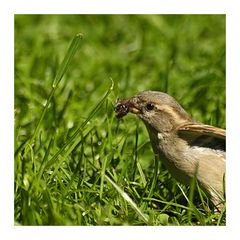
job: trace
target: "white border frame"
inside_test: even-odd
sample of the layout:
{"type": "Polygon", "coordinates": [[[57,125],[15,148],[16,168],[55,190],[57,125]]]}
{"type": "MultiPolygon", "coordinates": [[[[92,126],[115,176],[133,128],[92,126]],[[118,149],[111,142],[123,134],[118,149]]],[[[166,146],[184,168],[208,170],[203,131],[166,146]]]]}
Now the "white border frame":
{"type": "Polygon", "coordinates": [[[0,135],[1,158],[2,162],[0,172],[0,239],[20,239],[28,240],[49,239],[53,238],[58,240],[74,238],[75,236],[83,239],[100,237],[106,239],[140,239],[165,238],[173,240],[186,239],[217,239],[238,238],[240,231],[239,210],[238,203],[239,205],[240,151],[240,126],[239,122],[240,104],[239,98],[240,94],[239,86],[240,66],[239,53],[240,55],[240,36],[239,32],[240,18],[240,11],[238,1],[234,0],[229,1],[223,0],[172,0],[164,1],[150,0],[146,1],[140,0],[123,0],[119,1],[113,0],[90,0],[79,3],[75,0],[61,1],[63,0],[43,0],[39,1],[21,0],[9,0],[4,3],[0,2],[0,21],[1,27],[0,46],[1,50],[0,67],[0,78],[2,87],[0,89],[1,128],[0,135]],[[227,226],[217,227],[105,227],[28,227],[14,226],[14,199],[13,186],[14,182],[13,177],[14,160],[13,151],[14,147],[13,124],[14,95],[13,91],[14,81],[14,14],[35,14],[39,13],[44,14],[115,14],[130,14],[128,13],[148,14],[226,14],[227,24],[227,101],[227,190],[227,226]]]}

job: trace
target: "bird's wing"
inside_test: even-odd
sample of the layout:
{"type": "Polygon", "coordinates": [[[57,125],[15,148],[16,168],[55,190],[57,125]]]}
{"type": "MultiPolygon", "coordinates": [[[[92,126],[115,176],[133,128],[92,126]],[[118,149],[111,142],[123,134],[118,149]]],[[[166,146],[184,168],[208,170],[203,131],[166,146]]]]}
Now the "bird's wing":
{"type": "Polygon", "coordinates": [[[223,129],[208,125],[206,125],[198,123],[188,123],[190,124],[185,124],[179,127],[177,130],[178,135],[183,138],[191,145],[195,145],[199,146],[212,148],[220,150],[225,151],[225,147],[226,145],[225,141],[226,137],[226,131],[223,129]]]}
{"type": "Polygon", "coordinates": [[[178,130],[180,132],[184,132],[191,133],[195,135],[206,135],[222,139],[225,139],[226,137],[226,130],[224,129],[219,128],[209,125],[200,124],[196,123],[189,123],[191,124],[186,124],[179,127],[178,130]]]}

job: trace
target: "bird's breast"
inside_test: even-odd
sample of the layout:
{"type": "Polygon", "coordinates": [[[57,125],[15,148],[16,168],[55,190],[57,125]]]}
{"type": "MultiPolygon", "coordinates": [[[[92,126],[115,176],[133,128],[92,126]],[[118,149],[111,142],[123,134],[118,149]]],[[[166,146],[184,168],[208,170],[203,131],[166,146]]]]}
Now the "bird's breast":
{"type": "Polygon", "coordinates": [[[190,180],[190,176],[187,169],[191,168],[192,163],[191,162],[187,162],[183,157],[183,152],[186,146],[183,145],[183,143],[177,143],[175,138],[170,135],[172,134],[165,133],[161,133],[159,132],[155,134],[154,135],[152,131],[150,132],[149,130],[149,135],[154,153],[159,156],[160,159],[172,175],[179,181],[185,184],[189,184],[190,180]]]}

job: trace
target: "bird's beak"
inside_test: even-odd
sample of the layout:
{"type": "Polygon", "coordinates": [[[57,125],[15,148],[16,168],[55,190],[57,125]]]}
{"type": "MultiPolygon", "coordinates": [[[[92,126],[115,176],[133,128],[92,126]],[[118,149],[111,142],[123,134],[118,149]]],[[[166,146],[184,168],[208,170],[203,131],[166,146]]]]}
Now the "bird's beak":
{"type": "Polygon", "coordinates": [[[139,109],[135,107],[131,107],[130,110],[131,113],[138,114],[140,113],[140,109],[139,109]]]}
{"type": "Polygon", "coordinates": [[[137,101],[137,98],[135,97],[132,98],[119,100],[118,101],[115,107],[116,116],[119,118],[121,118],[126,115],[130,112],[135,114],[139,114],[141,111],[141,109],[137,101]]]}

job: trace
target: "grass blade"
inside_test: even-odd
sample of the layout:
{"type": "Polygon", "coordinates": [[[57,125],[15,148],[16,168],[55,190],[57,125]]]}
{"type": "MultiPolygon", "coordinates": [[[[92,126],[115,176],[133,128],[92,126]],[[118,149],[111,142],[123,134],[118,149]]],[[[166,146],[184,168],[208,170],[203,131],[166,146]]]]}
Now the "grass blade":
{"type": "Polygon", "coordinates": [[[158,174],[159,160],[156,156],[155,158],[154,165],[154,174],[150,190],[148,196],[148,198],[152,197],[157,181],[158,174]]]}
{"type": "Polygon", "coordinates": [[[81,138],[81,133],[83,129],[87,124],[94,116],[99,110],[106,99],[113,89],[114,84],[112,80],[112,83],[110,87],[104,96],[101,100],[94,108],[90,113],[88,117],[87,118],[74,133],[69,139],[57,153],[47,162],[46,167],[48,167],[52,165],[57,159],[59,156],[59,155],[63,154],[63,158],[65,158],[79,142],[81,138]]]}
{"type": "MultiPolygon", "coordinates": [[[[43,109],[34,131],[33,134],[28,141],[27,141],[16,150],[15,155],[15,156],[23,149],[29,144],[29,146],[33,146],[31,145],[33,144],[37,134],[38,134],[40,126],[45,115],[47,111],[49,105],[59,84],[67,70],[79,46],[80,41],[82,38],[82,34],[79,33],[74,37],[66,54],[60,66],[55,78],[53,82],[52,89],[49,95],[46,103],[43,109]]],[[[26,156],[28,152],[26,148],[25,155],[26,156]]]]}
{"type": "Polygon", "coordinates": [[[141,210],[129,196],[126,192],[125,192],[115,183],[106,175],[105,174],[105,178],[119,193],[128,203],[135,211],[147,225],[149,223],[149,219],[148,219],[147,215],[144,214],[141,210]]]}
{"type": "Polygon", "coordinates": [[[58,72],[57,73],[53,83],[52,87],[55,88],[57,87],[61,80],[68,68],[73,58],[79,47],[80,41],[81,39],[82,41],[83,35],[80,33],[78,33],[73,39],[69,48],[66,55],[65,56],[63,62],[62,62],[58,72]]]}

